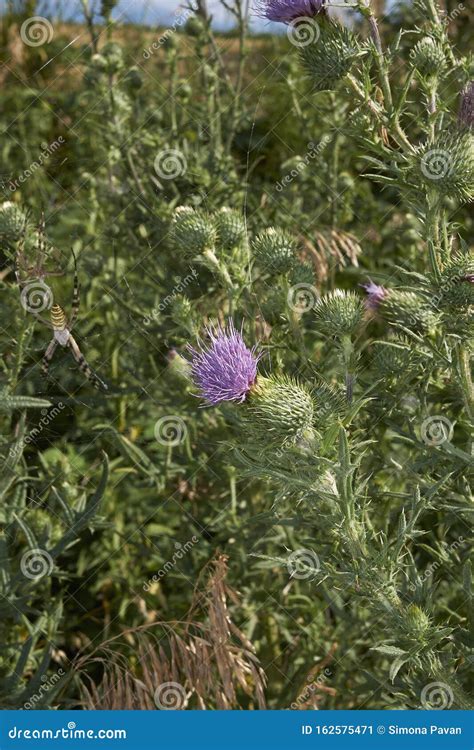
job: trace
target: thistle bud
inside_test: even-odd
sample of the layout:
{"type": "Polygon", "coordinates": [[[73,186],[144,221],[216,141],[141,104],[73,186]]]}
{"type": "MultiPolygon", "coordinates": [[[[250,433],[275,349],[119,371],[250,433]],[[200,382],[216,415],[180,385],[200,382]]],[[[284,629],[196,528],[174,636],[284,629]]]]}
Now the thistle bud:
{"type": "Polygon", "coordinates": [[[319,32],[314,41],[300,48],[299,55],[303,66],[312,79],[316,91],[333,90],[337,84],[350,70],[358,52],[356,38],[350,31],[339,24],[329,20],[322,19],[318,24],[319,32]]]}
{"type": "Polygon", "coordinates": [[[265,443],[280,447],[293,445],[301,441],[313,439],[314,434],[313,428],[314,406],[311,394],[302,386],[291,378],[274,376],[266,377],[259,376],[248,397],[248,402],[239,414],[244,432],[257,442],[265,441],[265,443]]]}
{"type": "Polygon", "coordinates": [[[185,26],[185,30],[187,34],[193,37],[197,38],[204,34],[206,27],[203,19],[193,14],[187,21],[185,26]]]}
{"type": "Polygon", "coordinates": [[[171,232],[174,243],[179,247],[180,251],[191,256],[202,253],[207,249],[213,248],[216,237],[215,228],[211,218],[204,212],[200,210],[196,210],[190,207],[183,206],[177,208],[174,215],[171,227],[171,232]]]}
{"type": "Polygon", "coordinates": [[[238,212],[227,207],[223,207],[214,215],[214,219],[216,227],[218,242],[223,249],[230,251],[241,245],[246,233],[246,229],[243,216],[238,212]]]}
{"type": "Polygon", "coordinates": [[[293,285],[304,284],[310,286],[315,285],[315,279],[314,268],[312,263],[305,262],[303,263],[299,263],[291,270],[290,277],[290,283],[293,285]]]}
{"type": "Polygon", "coordinates": [[[379,341],[374,344],[373,349],[373,363],[376,370],[385,378],[397,378],[401,374],[409,372],[413,369],[414,361],[413,350],[401,340],[400,341],[386,342],[379,341]]]}
{"type": "Polygon", "coordinates": [[[439,286],[439,293],[435,299],[441,306],[445,304],[457,307],[461,307],[474,305],[474,260],[467,255],[458,255],[453,257],[450,263],[443,269],[439,286]]]}
{"type": "Polygon", "coordinates": [[[439,135],[433,144],[424,145],[418,150],[417,163],[417,170],[424,184],[437,191],[440,195],[468,202],[472,200],[474,192],[474,134],[467,130],[456,130],[452,132],[444,132],[439,135]]]}
{"type": "Polygon", "coordinates": [[[339,338],[352,335],[358,328],[363,318],[364,312],[364,305],[357,295],[352,292],[337,289],[321,298],[317,303],[314,310],[320,330],[324,333],[330,336],[335,336],[339,338]]]}
{"type": "Polygon", "coordinates": [[[294,267],[296,256],[296,243],[291,234],[284,230],[276,229],[272,227],[265,230],[257,236],[253,243],[253,251],[258,262],[269,271],[278,274],[286,273],[294,267]]]}
{"type": "Polygon", "coordinates": [[[14,245],[20,239],[25,228],[27,220],[24,212],[14,202],[8,201],[0,205],[0,244],[8,246],[14,245]]]}
{"type": "Polygon", "coordinates": [[[414,47],[410,56],[414,66],[419,73],[425,77],[433,77],[439,74],[446,65],[446,59],[442,48],[440,44],[430,37],[424,37],[414,47]]]}
{"type": "Polygon", "coordinates": [[[107,64],[107,72],[110,74],[118,73],[124,66],[123,54],[121,46],[114,42],[109,42],[102,48],[101,53],[107,64]]]}
{"type": "Polygon", "coordinates": [[[138,67],[132,66],[128,71],[124,78],[124,84],[131,93],[138,91],[143,85],[143,77],[138,67]]]}
{"type": "Polygon", "coordinates": [[[195,328],[193,318],[193,312],[191,302],[187,296],[178,294],[173,299],[171,306],[171,317],[174,323],[183,328],[188,332],[193,333],[195,328]]]}
{"type": "Polygon", "coordinates": [[[409,638],[419,644],[419,639],[423,637],[430,628],[430,620],[428,616],[420,607],[415,604],[410,604],[407,609],[402,615],[403,624],[401,630],[408,635],[409,638]]]}
{"type": "Polygon", "coordinates": [[[390,290],[389,294],[383,299],[380,308],[383,314],[391,323],[400,325],[409,330],[416,332],[427,332],[431,330],[436,326],[438,319],[436,314],[428,302],[425,298],[413,292],[398,290],[390,290]]]}

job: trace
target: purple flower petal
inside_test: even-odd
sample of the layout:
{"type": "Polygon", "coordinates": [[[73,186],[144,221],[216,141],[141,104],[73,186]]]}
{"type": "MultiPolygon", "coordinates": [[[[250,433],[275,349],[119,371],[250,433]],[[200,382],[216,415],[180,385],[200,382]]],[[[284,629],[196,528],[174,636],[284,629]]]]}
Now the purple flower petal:
{"type": "Polygon", "coordinates": [[[365,302],[367,308],[373,310],[377,310],[384,298],[387,296],[388,292],[383,286],[376,284],[370,280],[366,283],[360,285],[366,292],[368,296],[365,302]]]}
{"type": "Polygon", "coordinates": [[[306,17],[312,17],[318,14],[324,6],[325,0],[257,0],[256,8],[259,14],[271,21],[281,22],[289,24],[297,18],[306,17]]]}
{"type": "Polygon", "coordinates": [[[187,347],[192,354],[191,367],[192,377],[202,396],[209,404],[215,405],[223,401],[244,401],[257,376],[257,364],[261,354],[255,354],[255,348],[249,349],[246,345],[240,332],[236,330],[231,320],[225,329],[221,326],[207,330],[211,343],[207,346],[200,345],[198,349],[187,347]]]}

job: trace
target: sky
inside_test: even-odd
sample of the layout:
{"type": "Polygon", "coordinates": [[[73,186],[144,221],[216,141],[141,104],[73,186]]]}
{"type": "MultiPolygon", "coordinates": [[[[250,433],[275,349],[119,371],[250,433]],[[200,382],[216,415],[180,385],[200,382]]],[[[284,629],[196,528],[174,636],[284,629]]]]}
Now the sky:
{"type": "MultiPolygon", "coordinates": [[[[154,25],[171,26],[175,17],[175,13],[185,6],[185,0],[135,0],[119,0],[114,15],[125,22],[142,23],[153,26],[154,25]]],[[[60,9],[61,15],[66,18],[76,17],[76,19],[80,17],[80,4],[78,0],[42,0],[49,5],[53,14],[60,9]]],[[[229,26],[229,16],[217,0],[208,0],[208,7],[214,19],[215,28],[225,28],[229,26]]],[[[271,29],[271,24],[252,15],[253,20],[252,27],[257,30],[271,29]]]]}

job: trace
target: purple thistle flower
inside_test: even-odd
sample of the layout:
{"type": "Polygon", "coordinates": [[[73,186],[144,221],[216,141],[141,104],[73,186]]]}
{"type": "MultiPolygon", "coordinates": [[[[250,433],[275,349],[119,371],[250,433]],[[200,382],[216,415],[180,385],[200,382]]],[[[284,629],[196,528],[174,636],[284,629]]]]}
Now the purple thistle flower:
{"type": "Polygon", "coordinates": [[[366,308],[370,310],[377,310],[384,298],[387,296],[388,292],[383,286],[376,284],[369,279],[369,283],[361,284],[361,286],[365,291],[368,295],[365,301],[366,308]]]}
{"type": "Polygon", "coordinates": [[[470,283],[474,283],[474,274],[466,274],[463,278],[463,280],[467,281],[470,283]]]}
{"type": "Polygon", "coordinates": [[[244,401],[257,376],[257,364],[261,355],[255,353],[255,348],[249,349],[246,345],[240,332],[236,330],[231,320],[225,329],[221,326],[207,329],[211,344],[207,346],[200,345],[199,349],[188,348],[192,355],[191,366],[191,372],[194,382],[199,389],[202,396],[209,404],[216,405],[223,401],[244,401]]]}
{"type": "Polygon", "coordinates": [[[259,14],[270,21],[281,22],[289,24],[297,18],[306,17],[312,17],[320,13],[325,4],[325,0],[257,0],[257,9],[259,14]]]}

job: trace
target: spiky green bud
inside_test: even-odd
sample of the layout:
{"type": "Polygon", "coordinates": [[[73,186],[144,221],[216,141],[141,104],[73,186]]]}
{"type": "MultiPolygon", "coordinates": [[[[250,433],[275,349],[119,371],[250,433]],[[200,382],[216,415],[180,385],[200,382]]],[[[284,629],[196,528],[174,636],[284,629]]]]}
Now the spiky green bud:
{"type": "Polygon", "coordinates": [[[267,445],[280,446],[293,445],[302,441],[311,439],[314,435],[313,430],[314,406],[312,397],[308,390],[291,378],[283,376],[273,376],[265,377],[259,376],[255,385],[251,390],[244,407],[239,413],[244,431],[252,440],[261,444],[264,440],[267,445]]]}
{"type": "Polygon", "coordinates": [[[123,80],[124,84],[131,93],[138,91],[142,87],[143,83],[143,77],[141,72],[137,66],[132,66],[128,71],[123,80]]]}
{"type": "Polygon", "coordinates": [[[462,131],[455,128],[452,132],[445,131],[438,135],[434,143],[422,145],[418,150],[416,168],[423,183],[431,189],[435,189],[440,195],[468,202],[473,199],[474,191],[474,134],[469,130],[462,131]]]}
{"type": "Polygon", "coordinates": [[[414,47],[410,56],[413,64],[417,71],[424,77],[433,77],[440,73],[442,69],[446,66],[446,60],[443,49],[440,44],[430,37],[424,37],[414,47]]]}
{"type": "Polygon", "coordinates": [[[197,38],[203,35],[206,31],[206,27],[203,19],[193,14],[187,21],[185,26],[185,30],[187,34],[193,37],[197,38]]]}
{"type": "Polygon", "coordinates": [[[348,73],[358,52],[355,36],[346,28],[335,22],[327,20],[322,20],[318,22],[319,33],[311,44],[301,47],[299,54],[303,66],[311,77],[314,87],[318,91],[333,90],[341,79],[348,73]]]}
{"type": "Polygon", "coordinates": [[[317,321],[318,328],[327,335],[341,337],[350,336],[355,332],[362,322],[364,314],[364,306],[361,300],[355,293],[336,289],[318,300],[314,310],[317,321]]]}
{"type": "Polygon", "coordinates": [[[389,322],[400,325],[409,330],[416,332],[422,332],[429,331],[434,328],[438,320],[437,316],[428,300],[422,296],[411,291],[395,290],[392,289],[383,299],[380,306],[380,310],[389,322]]]}
{"type": "Polygon", "coordinates": [[[240,213],[227,207],[222,207],[214,216],[214,220],[216,228],[219,246],[228,251],[240,246],[245,236],[246,230],[244,219],[240,213]]]}
{"type": "Polygon", "coordinates": [[[171,227],[171,232],[174,243],[180,250],[183,253],[191,256],[202,253],[207,249],[214,247],[216,236],[215,228],[212,219],[204,211],[196,210],[191,207],[182,206],[177,208],[174,215],[171,227]]]}
{"type": "Polygon", "coordinates": [[[309,286],[314,285],[315,281],[314,267],[312,263],[305,262],[303,263],[299,263],[291,270],[290,277],[290,282],[292,285],[305,284],[309,286]]]}
{"type": "Polygon", "coordinates": [[[178,294],[173,299],[171,306],[171,318],[177,325],[188,331],[194,331],[193,312],[192,305],[190,299],[184,295],[178,294]]]}
{"type": "Polygon", "coordinates": [[[453,257],[447,266],[443,270],[439,284],[439,290],[435,297],[434,302],[442,306],[446,304],[461,307],[474,305],[474,260],[472,256],[459,254],[453,257]]]}
{"type": "Polygon", "coordinates": [[[387,378],[399,377],[403,373],[408,373],[413,369],[414,363],[413,349],[402,341],[392,341],[388,342],[380,341],[374,343],[372,360],[375,368],[380,375],[387,378]]]}
{"type": "Polygon", "coordinates": [[[10,247],[16,243],[20,238],[26,226],[26,214],[14,202],[8,201],[0,205],[0,245],[4,245],[10,247]]]}
{"type": "Polygon", "coordinates": [[[124,62],[122,49],[120,45],[114,42],[109,42],[101,49],[101,54],[106,61],[107,67],[107,72],[110,74],[118,73],[124,66],[124,62]]]}
{"type": "Polygon", "coordinates": [[[296,259],[296,242],[290,233],[284,230],[271,227],[265,230],[257,236],[252,245],[255,256],[260,265],[270,272],[279,274],[288,272],[294,267],[296,259]]]}

